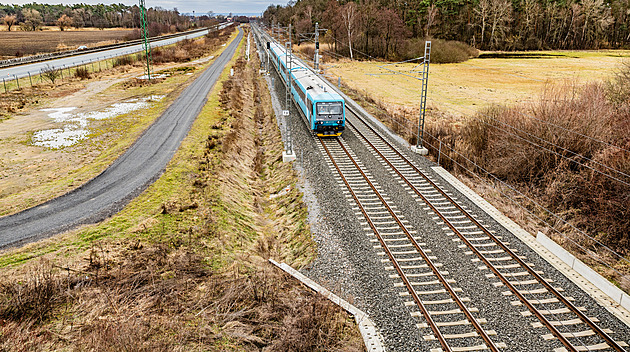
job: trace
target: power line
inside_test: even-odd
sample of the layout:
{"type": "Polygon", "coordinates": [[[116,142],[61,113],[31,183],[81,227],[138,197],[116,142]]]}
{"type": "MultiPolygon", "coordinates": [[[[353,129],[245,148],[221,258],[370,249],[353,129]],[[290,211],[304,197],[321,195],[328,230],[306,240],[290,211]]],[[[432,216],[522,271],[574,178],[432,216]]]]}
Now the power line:
{"type": "MultiPolygon", "coordinates": [[[[575,152],[539,137],[521,129],[508,124],[480,111],[477,111],[469,107],[463,106],[465,108],[490,119],[498,123],[520,132],[530,137],[550,145],[554,147],[590,162],[594,163],[606,169],[624,176],[630,178],[630,174],[624,172],[613,168],[575,152]]],[[[630,183],[609,174],[600,171],[590,166],[576,160],[570,158],[553,150],[531,141],[516,134],[489,123],[486,121],[464,113],[451,107],[451,109],[471,118],[509,134],[515,137],[563,158],[587,168],[588,168],[602,175],[628,186],[630,186],[630,183]]],[[[379,66],[380,67],[391,72],[412,78],[416,80],[423,80],[421,78],[411,75],[379,66]]],[[[455,101],[436,92],[433,93],[443,98],[454,104],[460,106],[455,101]]],[[[436,102],[433,98],[432,101],[436,102]]]]}
{"type": "MultiPolygon", "coordinates": [[[[541,119],[537,118],[534,116],[518,111],[518,113],[522,115],[540,122],[553,126],[562,130],[566,132],[572,133],[578,136],[585,138],[590,139],[597,142],[617,149],[625,152],[630,153],[630,150],[618,146],[597,138],[586,135],[576,131],[572,130],[551,122],[541,119]]],[[[525,76],[515,74],[507,73],[501,73],[503,74],[517,77],[542,82],[546,82],[544,81],[525,76]]],[[[467,92],[463,91],[463,93],[471,97],[491,103],[489,100],[485,99],[480,96],[474,96],[467,92]]],[[[486,68],[481,67],[470,64],[464,64],[464,65],[481,69],[498,71],[498,69],[486,68]]]]}
{"type": "MultiPolygon", "coordinates": [[[[630,264],[628,260],[615,251],[565,220],[550,210],[541,205],[531,198],[514,188],[459,152],[449,145],[430,133],[426,132],[434,139],[479,169],[492,178],[523,197],[528,199],[533,204],[564,224],[569,226],[579,234],[585,237],[618,258],[618,260],[630,264]]],[[[563,233],[554,226],[538,216],[522,205],[500,189],[497,189],[501,194],[510,199],[510,201],[526,211],[531,215],[548,226],[556,232],[587,253],[594,254],[592,251],[581,245],[563,233]]],[[[463,169],[467,171],[472,175],[478,178],[495,189],[494,186],[470,169],[458,162],[447,154],[444,155],[449,159],[463,169]]],[[[605,265],[630,282],[630,278],[623,274],[595,256],[594,259],[605,265]]],[[[437,147],[429,143],[433,149],[437,150],[437,147]]]]}
{"type": "MultiPolygon", "coordinates": [[[[536,206],[542,209],[553,218],[573,229],[578,234],[598,245],[603,249],[611,254],[620,261],[630,264],[628,260],[612,249],[565,220],[561,217],[500,179],[459,152],[447,144],[442,142],[439,138],[426,131],[427,134],[479,169],[492,178],[531,202],[536,206]]],[[[500,193],[507,197],[511,202],[515,204],[559,234],[594,259],[609,268],[626,281],[630,281],[630,278],[609,265],[609,264],[598,258],[598,255],[569,237],[554,226],[538,216],[522,205],[500,189],[498,189],[500,193]]],[[[451,160],[463,169],[492,187],[495,187],[485,179],[469,169],[448,155],[445,155],[451,160]]],[[[508,131],[504,131],[532,144],[564,158],[568,158],[556,152],[543,147],[508,131]]],[[[580,163],[582,165],[605,176],[615,179],[627,185],[629,184],[621,180],[580,163]]],[[[394,72],[419,81],[419,78],[414,76],[405,74],[391,70],[394,72]]],[[[400,127],[410,128],[401,124],[386,113],[390,120],[397,123],[400,127]]],[[[436,146],[429,143],[433,149],[437,150],[436,146]]],[[[460,105],[450,99],[446,98],[454,104],[460,105]]],[[[456,109],[449,107],[451,109],[463,113],[456,109]]],[[[493,125],[489,125],[499,129],[501,128],[493,125]]],[[[433,103],[440,103],[432,99],[433,103]]],[[[404,89],[410,91],[409,89],[403,88],[404,89]]],[[[570,159],[570,161],[577,162],[570,159]]]]}

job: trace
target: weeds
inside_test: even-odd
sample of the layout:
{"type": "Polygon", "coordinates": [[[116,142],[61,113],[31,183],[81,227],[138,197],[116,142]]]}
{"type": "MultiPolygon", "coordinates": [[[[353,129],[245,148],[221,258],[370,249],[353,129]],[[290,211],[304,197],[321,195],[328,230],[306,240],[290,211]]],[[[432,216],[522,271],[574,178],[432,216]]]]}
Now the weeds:
{"type": "Polygon", "coordinates": [[[115,67],[130,65],[134,64],[137,60],[136,59],[133,55],[125,55],[127,56],[122,56],[115,59],[113,62],[112,66],[115,67]]]}
{"type": "Polygon", "coordinates": [[[66,300],[65,289],[63,281],[57,275],[53,274],[51,266],[45,263],[37,266],[33,272],[23,281],[12,281],[0,283],[0,319],[12,321],[21,321],[20,320],[41,322],[48,318],[55,306],[62,303],[66,300]]]}
{"type": "Polygon", "coordinates": [[[54,85],[54,84],[57,79],[57,78],[61,77],[62,73],[60,68],[56,68],[53,66],[47,65],[46,68],[42,69],[42,74],[41,72],[42,77],[43,77],[47,79],[54,85]]]}
{"type": "Polygon", "coordinates": [[[153,48],[151,53],[153,62],[157,64],[169,62],[187,62],[203,56],[216,50],[216,49],[231,33],[233,29],[229,28],[218,32],[210,32],[214,35],[208,35],[195,40],[188,39],[177,42],[174,46],[153,48]]]}

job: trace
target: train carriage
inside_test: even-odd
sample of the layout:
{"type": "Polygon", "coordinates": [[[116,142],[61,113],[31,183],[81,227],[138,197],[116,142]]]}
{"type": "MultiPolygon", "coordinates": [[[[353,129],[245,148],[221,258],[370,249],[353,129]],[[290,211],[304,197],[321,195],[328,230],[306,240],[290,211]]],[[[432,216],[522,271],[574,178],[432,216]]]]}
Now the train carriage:
{"type": "MultiPolygon", "coordinates": [[[[290,72],[292,83],[291,92],[297,104],[309,125],[310,129],[319,136],[340,136],[345,128],[345,104],[343,98],[337,93],[322,79],[317,75],[299,59],[292,57],[290,64],[291,69],[290,72]]],[[[277,68],[282,79],[286,81],[286,66],[287,56],[283,47],[275,43],[269,43],[268,46],[274,64],[277,68]]]]}

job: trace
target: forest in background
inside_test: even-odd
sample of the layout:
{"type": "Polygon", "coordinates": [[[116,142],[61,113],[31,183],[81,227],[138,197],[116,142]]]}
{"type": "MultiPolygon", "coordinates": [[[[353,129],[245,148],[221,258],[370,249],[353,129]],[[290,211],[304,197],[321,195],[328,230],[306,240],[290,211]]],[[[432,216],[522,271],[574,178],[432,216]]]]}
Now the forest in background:
{"type": "MultiPolygon", "coordinates": [[[[122,4],[99,4],[95,5],[83,4],[66,5],[60,4],[55,5],[32,3],[23,5],[0,5],[0,21],[7,26],[8,31],[17,29],[31,31],[39,30],[44,26],[57,26],[62,30],[69,28],[78,28],[91,27],[103,29],[108,28],[141,28],[140,9],[137,5],[129,6],[122,4]]],[[[149,35],[153,36],[165,33],[184,31],[196,26],[205,27],[216,23],[216,19],[212,19],[208,16],[199,16],[193,22],[189,16],[180,14],[177,9],[169,10],[159,7],[147,9],[147,17],[149,24],[149,35]]]]}
{"type": "Polygon", "coordinates": [[[407,1],[391,0],[368,0],[348,1],[326,0],[300,0],[289,2],[286,6],[270,5],[264,13],[263,18],[268,25],[278,23],[282,26],[293,25],[293,34],[297,40],[314,31],[314,24],[319,21],[320,27],[328,30],[321,40],[332,45],[336,53],[354,57],[412,58],[417,52],[423,38],[435,38],[462,42],[482,50],[535,50],[566,49],[575,50],[630,47],[630,0],[411,0],[407,1]]]}

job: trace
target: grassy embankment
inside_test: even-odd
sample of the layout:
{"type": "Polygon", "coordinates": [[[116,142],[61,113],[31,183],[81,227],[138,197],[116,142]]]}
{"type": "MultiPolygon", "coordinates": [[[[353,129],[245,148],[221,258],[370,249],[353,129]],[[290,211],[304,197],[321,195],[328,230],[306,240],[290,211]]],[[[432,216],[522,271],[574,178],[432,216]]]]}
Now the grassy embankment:
{"type": "Polygon", "coordinates": [[[0,261],[0,347],[7,350],[134,351],[171,351],[176,350],[245,351],[266,348],[272,351],[322,350],[362,351],[362,342],[349,317],[326,300],[308,291],[267,264],[266,258],[272,257],[300,267],[313,258],[315,250],[306,221],[306,210],[295,187],[296,177],[290,165],[281,163],[282,145],[265,82],[257,74],[258,63],[253,59],[249,64],[241,58],[232,62],[236,75],[228,79],[229,65],[209,96],[208,102],[162,177],[117,215],[102,223],[5,253],[0,261]],[[287,193],[279,193],[288,186],[287,193]]]}
{"type": "MultiPolygon", "coordinates": [[[[10,214],[38,204],[67,192],[99,174],[130,146],[147,127],[160,115],[189,83],[213,61],[197,64],[173,64],[184,60],[171,56],[162,55],[154,68],[157,73],[168,73],[170,77],[154,80],[151,85],[136,79],[143,72],[142,63],[122,58],[114,59],[113,68],[95,72],[88,66],[87,76],[73,76],[55,85],[44,84],[13,91],[9,94],[0,94],[0,105],[5,115],[5,123],[0,128],[9,128],[6,121],[12,119],[9,123],[23,124],[21,115],[31,113],[37,108],[46,107],[58,100],[86,90],[109,81],[118,82],[85,101],[75,102],[82,105],[93,106],[95,110],[130,98],[157,95],[166,95],[165,99],[153,104],[151,109],[145,109],[98,121],[91,121],[89,138],[78,144],[58,150],[52,150],[31,144],[32,132],[42,128],[37,124],[19,133],[9,131],[10,138],[4,138],[0,143],[0,155],[5,154],[7,158],[0,173],[0,215],[10,214]]],[[[160,49],[161,53],[179,52],[190,55],[194,58],[212,55],[217,56],[225,49],[220,45],[237,35],[231,30],[214,35],[160,49]]]]}
{"type": "MultiPolygon", "coordinates": [[[[630,268],[580,233],[585,232],[628,258],[630,219],[627,212],[630,207],[630,187],[625,185],[630,179],[606,167],[630,174],[630,163],[626,152],[617,148],[630,149],[630,66],[622,64],[630,55],[628,51],[600,51],[596,52],[557,52],[500,54],[495,58],[474,59],[460,64],[432,65],[430,69],[428,100],[426,145],[435,158],[439,149],[439,140],[443,142],[441,160],[443,166],[457,173],[471,186],[532,233],[540,230],[547,233],[623,288],[630,289],[630,284],[615,272],[592,258],[606,262],[617,271],[627,275],[630,268]],[[531,201],[507,187],[496,182],[495,178],[505,182],[541,205],[568,220],[570,224],[564,224],[531,201]],[[484,174],[485,181],[495,184],[490,188],[466,170],[488,170],[491,176],[484,174]],[[552,224],[568,237],[564,237],[549,228],[540,219],[552,224]],[[506,195],[520,200],[527,210],[517,207],[506,195]],[[573,244],[572,240],[589,249],[589,254],[573,244]],[[624,182],[614,181],[601,173],[610,174],[624,182]]],[[[420,82],[400,75],[388,75],[374,63],[344,63],[328,69],[331,74],[340,76],[356,98],[371,106],[373,113],[414,144],[420,94],[420,82]]],[[[404,64],[389,67],[409,73],[414,65],[404,64]]]]}

